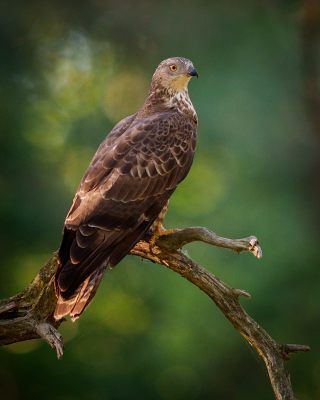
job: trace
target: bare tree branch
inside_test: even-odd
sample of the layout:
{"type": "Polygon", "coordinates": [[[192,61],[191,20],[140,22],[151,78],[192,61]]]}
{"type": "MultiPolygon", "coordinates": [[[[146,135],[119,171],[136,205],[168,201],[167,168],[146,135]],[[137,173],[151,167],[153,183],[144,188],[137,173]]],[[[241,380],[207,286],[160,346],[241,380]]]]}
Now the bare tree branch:
{"type": "Polygon", "coordinates": [[[262,256],[262,252],[257,239],[254,235],[243,239],[231,239],[220,237],[208,229],[203,227],[190,227],[159,238],[157,242],[162,249],[172,250],[176,250],[191,242],[197,241],[201,241],[205,243],[235,251],[239,253],[243,251],[251,251],[259,260],[262,256]]]}
{"type": "MultiPolygon", "coordinates": [[[[310,351],[308,346],[289,344],[280,344],[274,341],[243,309],[238,300],[240,296],[251,297],[246,291],[230,287],[178,250],[184,245],[193,241],[199,241],[239,252],[244,251],[250,251],[258,258],[262,258],[262,252],[256,237],[252,236],[247,238],[234,240],[220,237],[206,228],[198,227],[192,227],[162,237],[157,240],[154,249],[150,250],[149,241],[151,237],[149,234],[132,249],[130,254],[144,258],[165,266],[178,273],[206,293],[234,326],[258,352],[263,358],[266,364],[273,389],[277,400],[296,400],[292,388],[289,375],[284,368],[284,361],[290,360],[289,353],[293,352],[310,351]]],[[[56,300],[53,284],[53,280],[57,264],[57,256],[56,252],[42,269],[32,283],[21,293],[14,297],[0,301],[0,345],[4,345],[25,340],[41,337],[57,350],[58,359],[62,357],[63,351],[63,339],[56,329],[62,321],[54,321],[53,316],[56,300]]]]}
{"type": "Polygon", "coordinates": [[[0,345],[3,346],[18,342],[42,337],[48,344],[56,350],[59,360],[63,355],[63,339],[57,329],[63,320],[55,321],[53,314],[57,300],[55,295],[54,286],[54,277],[57,266],[57,251],[41,269],[36,277],[24,291],[13,297],[6,299],[0,301],[0,345]]]}

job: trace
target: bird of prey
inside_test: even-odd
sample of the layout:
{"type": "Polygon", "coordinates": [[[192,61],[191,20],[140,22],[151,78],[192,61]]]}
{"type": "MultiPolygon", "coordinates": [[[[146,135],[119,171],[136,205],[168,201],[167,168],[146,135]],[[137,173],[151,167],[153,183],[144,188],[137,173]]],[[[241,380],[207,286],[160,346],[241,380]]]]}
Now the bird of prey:
{"type": "Polygon", "coordinates": [[[166,233],[162,225],[169,199],[178,185],[187,176],[193,161],[197,138],[197,116],[188,94],[188,81],[198,74],[191,61],[180,56],[161,61],[152,78],[151,86],[147,99],[137,113],[124,119],[117,124],[97,150],[77,190],[70,210],[66,218],[58,260],[59,264],[55,278],[55,288],[58,299],[54,315],[57,320],[70,313],[72,321],[76,320],[91,302],[96,292],[108,265],[112,268],[117,265],[150,228],[153,232],[153,239],[166,233]]]}

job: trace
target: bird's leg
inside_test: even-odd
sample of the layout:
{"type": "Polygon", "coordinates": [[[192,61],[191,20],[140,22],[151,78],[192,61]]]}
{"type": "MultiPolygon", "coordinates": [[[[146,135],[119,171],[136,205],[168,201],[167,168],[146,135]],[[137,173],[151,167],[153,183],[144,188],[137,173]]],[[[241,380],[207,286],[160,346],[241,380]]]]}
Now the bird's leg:
{"type": "Polygon", "coordinates": [[[179,229],[175,229],[167,230],[164,228],[162,224],[163,222],[168,208],[169,200],[167,202],[156,219],[153,224],[150,228],[150,232],[152,233],[152,236],[149,242],[149,244],[150,252],[153,253],[153,249],[155,242],[159,237],[173,233],[177,231],[179,231],[179,229]]]}

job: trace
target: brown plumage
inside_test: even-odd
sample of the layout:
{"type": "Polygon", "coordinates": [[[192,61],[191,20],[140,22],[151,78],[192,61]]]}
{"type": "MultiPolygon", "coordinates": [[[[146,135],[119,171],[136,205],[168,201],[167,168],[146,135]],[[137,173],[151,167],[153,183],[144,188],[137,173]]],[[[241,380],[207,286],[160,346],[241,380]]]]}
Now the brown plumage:
{"type": "Polygon", "coordinates": [[[58,301],[54,316],[58,320],[69,313],[73,321],[78,318],[94,297],[108,264],[113,269],[144,235],[154,222],[178,185],[186,176],[192,164],[196,146],[197,116],[188,94],[187,85],[191,77],[198,74],[188,59],[175,57],[163,61],[156,70],[152,79],[150,92],[144,104],[137,113],[124,119],[117,124],[98,149],[85,174],[75,195],[72,206],[66,218],[61,246],[59,252],[59,266],[55,278],[55,285],[58,301]]]}

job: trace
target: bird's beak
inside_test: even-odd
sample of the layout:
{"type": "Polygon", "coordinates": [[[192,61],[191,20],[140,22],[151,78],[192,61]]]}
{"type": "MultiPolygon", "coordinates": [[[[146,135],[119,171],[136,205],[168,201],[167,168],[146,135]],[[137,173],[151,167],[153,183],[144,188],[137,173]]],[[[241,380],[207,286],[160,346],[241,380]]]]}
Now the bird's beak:
{"type": "Polygon", "coordinates": [[[198,79],[198,74],[196,70],[193,66],[190,66],[187,71],[186,74],[190,76],[196,76],[198,79]]]}

